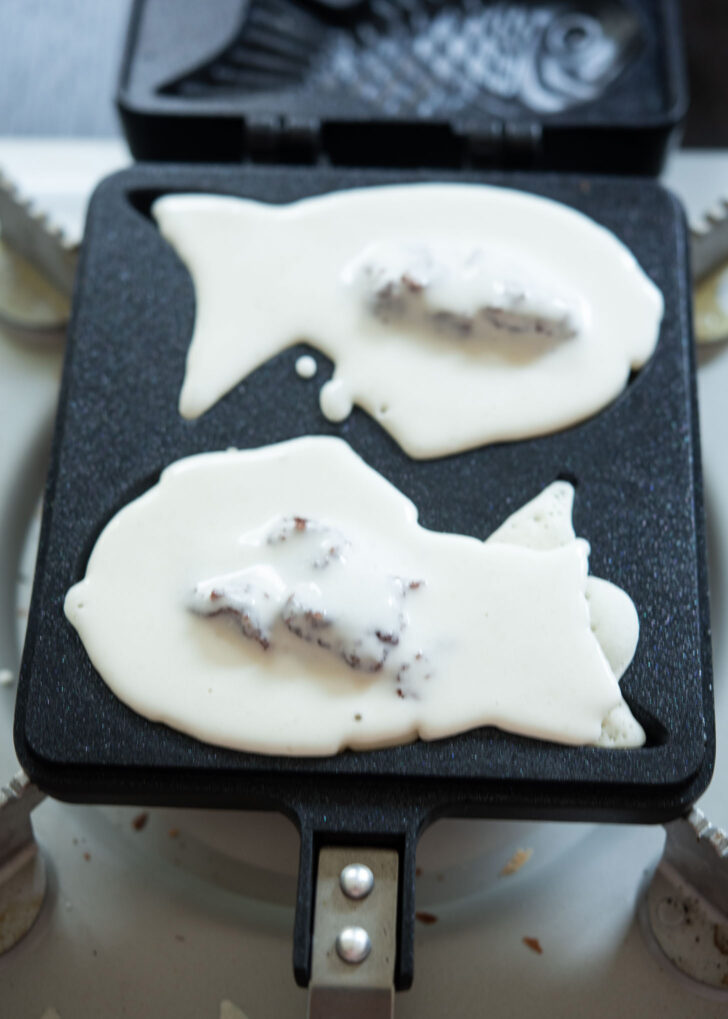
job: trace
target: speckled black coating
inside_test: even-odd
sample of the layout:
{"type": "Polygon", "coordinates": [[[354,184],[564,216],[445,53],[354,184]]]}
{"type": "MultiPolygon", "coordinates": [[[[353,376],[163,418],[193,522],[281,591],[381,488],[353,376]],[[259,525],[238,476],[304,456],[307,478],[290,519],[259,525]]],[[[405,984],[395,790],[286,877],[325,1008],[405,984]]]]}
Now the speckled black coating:
{"type": "MultiPolygon", "coordinates": [[[[336,165],[527,168],[605,173],[657,173],[687,109],[688,99],[679,0],[619,0],[638,25],[639,44],[623,73],[597,97],[559,112],[541,113],[494,101],[480,89],[482,56],[467,32],[440,45],[429,61],[450,66],[451,80],[472,82],[471,101],[452,99],[447,112],[421,113],[417,104],[391,111],[391,100],[406,93],[413,66],[421,61],[414,43],[413,25],[449,5],[456,15],[478,8],[458,0],[395,0],[383,5],[332,0],[180,0],[134,0],[117,95],[118,110],[132,151],[137,159],[217,162],[250,159],[276,163],[326,160],[336,165]],[[348,36],[372,57],[379,31],[393,19],[396,23],[380,60],[356,65],[366,78],[368,102],[350,81],[326,88],[314,71],[336,37],[348,36]],[[245,38],[244,24],[260,23],[263,18],[274,41],[277,29],[284,41],[281,55],[263,48],[255,56],[258,84],[244,83],[225,55],[245,38]],[[287,78],[268,73],[286,59],[292,35],[312,61],[287,78]],[[200,79],[194,89],[180,90],[174,83],[187,78],[200,79]]],[[[428,77],[428,60],[423,60],[422,99],[440,88],[437,77],[428,77]]],[[[581,4],[599,18],[599,4],[581,4]]],[[[518,32],[512,32],[509,45],[517,45],[518,32]]]]}
{"type": "MultiPolygon", "coordinates": [[[[363,840],[404,846],[398,987],[411,981],[414,846],[420,829],[440,815],[658,822],[679,815],[705,789],[713,769],[714,739],[706,564],[685,226],[677,200],[652,182],[593,178],[262,168],[167,167],[138,167],[104,181],[92,202],[79,272],[48,483],[37,568],[18,695],[15,734],[18,755],[33,780],[53,795],[70,800],[281,809],[295,819],[302,832],[301,901],[310,896],[315,845],[321,842],[363,840]],[[93,542],[114,513],[153,482],[165,465],[189,454],[235,446],[249,448],[311,433],[339,435],[416,503],[425,527],[485,537],[512,512],[561,475],[576,482],[575,528],[592,543],[591,571],[624,587],[637,606],[641,624],[639,647],[621,688],[650,737],[647,747],[626,751],[560,746],[483,728],[449,739],[319,759],[270,757],[218,749],[138,716],[116,699],[95,671],[61,608],[66,590],[83,575],[93,542]],[[666,310],[657,352],[624,393],[605,411],[579,426],[535,440],[497,445],[433,461],[413,461],[360,409],[340,426],[325,421],[318,408],[318,390],[332,368],[323,356],[315,381],[303,381],[293,370],[300,346],[271,359],[198,420],[183,421],[176,408],[195,311],[191,278],[146,213],[154,196],[173,191],[214,191],[279,202],[350,186],[428,179],[493,182],[548,196],[584,211],[624,239],[665,294],[666,310]]],[[[297,917],[296,973],[306,981],[310,916],[304,903],[297,917]]]]}

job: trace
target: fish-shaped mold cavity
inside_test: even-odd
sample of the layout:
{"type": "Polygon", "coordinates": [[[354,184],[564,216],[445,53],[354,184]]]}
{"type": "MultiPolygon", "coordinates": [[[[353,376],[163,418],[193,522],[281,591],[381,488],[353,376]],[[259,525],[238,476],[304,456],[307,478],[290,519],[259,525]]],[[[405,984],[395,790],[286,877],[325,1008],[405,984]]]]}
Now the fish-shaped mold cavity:
{"type": "Polygon", "coordinates": [[[286,0],[251,0],[235,37],[190,72],[162,85],[161,93],[193,99],[284,93],[305,87],[312,112],[335,96],[340,110],[345,103],[367,104],[381,117],[450,117],[469,112],[513,118],[526,110],[546,117],[598,100],[638,54],[645,43],[636,12],[619,0],[498,2],[491,0],[451,0],[447,5],[426,0],[390,0],[388,4],[348,3],[342,13],[326,3],[302,5],[286,0]]]}
{"type": "Polygon", "coordinates": [[[623,700],[618,681],[632,660],[640,627],[630,596],[610,582],[588,576],[589,544],[575,535],[571,521],[573,487],[556,481],[483,541],[474,537],[429,531],[418,525],[416,506],[338,438],[308,437],[258,449],[200,454],[171,464],[154,487],[122,509],[105,528],[92,551],[85,577],[68,592],[64,608],[96,669],[118,697],[137,712],[214,744],[271,754],[322,755],[443,737],[485,725],[561,743],[625,747],[640,746],[646,737],[623,700]]]}
{"type": "Polygon", "coordinates": [[[183,417],[197,418],[265,361],[296,342],[305,341],[334,361],[334,373],[319,395],[322,413],[333,421],[345,420],[355,403],[372,415],[413,458],[433,458],[491,443],[546,434],[583,421],[609,404],[655,349],[663,312],[663,297],[621,241],[593,220],[557,202],[518,191],[481,185],[422,184],[355,189],[279,206],[229,196],[169,194],[154,202],[153,212],[160,229],[191,272],[196,296],[196,315],[179,405],[183,417]]]}

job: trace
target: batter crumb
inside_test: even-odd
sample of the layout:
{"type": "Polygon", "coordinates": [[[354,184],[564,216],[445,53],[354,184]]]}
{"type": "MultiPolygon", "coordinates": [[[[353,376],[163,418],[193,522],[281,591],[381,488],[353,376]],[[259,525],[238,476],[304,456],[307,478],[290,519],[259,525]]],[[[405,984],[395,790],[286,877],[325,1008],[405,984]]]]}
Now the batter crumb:
{"type": "Polygon", "coordinates": [[[533,854],[533,849],[518,849],[504,866],[500,872],[499,876],[504,877],[512,875],[521,869],[530,859],[533,854]]]}
{"type": "Polygon", "coordinates": [[[317,364],[314,358],[309,355],[303,355],[296,360],[295,367],[296,373],[303,379],[310,379],[314,377],[317,371],[317,364]]]}

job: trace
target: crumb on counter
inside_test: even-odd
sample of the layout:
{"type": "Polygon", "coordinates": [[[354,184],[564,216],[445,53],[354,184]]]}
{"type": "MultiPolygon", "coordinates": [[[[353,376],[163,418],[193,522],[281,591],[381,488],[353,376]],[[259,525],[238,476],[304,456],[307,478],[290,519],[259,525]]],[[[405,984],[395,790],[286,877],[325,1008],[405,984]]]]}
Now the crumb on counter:
{"type": "Polygon", "coordinates": [[[529,861],[533,854],[533,848],[521,849],[519,848],[507,862],[501,870],[498,876],[506,877],[516,873],[529,861]]]}
{"type": "Polygon", "coordinates": [[[416,920],[428,926],[437,923],[439,918],[435,915],[429,912],[423,911],[417,911],[415,914],[416,920]]]}
{"type": "Polygon", "coordinates": [[[524,936],[522,939],[523,943],[530,949],[537,954],[543,954],[543,950],[538,938],[524,936]]]}
{"type": "Polygon", "coordinates": [[[149,814],[145,811],[136,815],[131,822],[134,830],[139,831],[143,830],[146,826],[149,819],[149,814]]]}

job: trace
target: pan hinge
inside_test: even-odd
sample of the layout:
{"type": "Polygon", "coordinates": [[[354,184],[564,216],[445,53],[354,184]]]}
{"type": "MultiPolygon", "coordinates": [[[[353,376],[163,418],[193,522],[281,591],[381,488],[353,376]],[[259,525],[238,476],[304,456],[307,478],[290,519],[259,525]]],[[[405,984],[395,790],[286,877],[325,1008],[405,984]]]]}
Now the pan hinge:
{"type": "Polygon", "coordinates": [[[313,928],[312,962],[308,1004],[308,1019],[335,1019],[344,1015],[349,1019],[392,1019],[394,1006],[394,973],[396,954],[396,931],[399,857],[397,851],[349,847],[324,847],[319,852],[313,928]]]}
{"type": "Polygon", "coordinates": [[[321,143],[321,124],[316,118],[305,116],[287,116],[261,115],[248,118],[245,123],[245,152],[253,161],[311,163],[316,162],[320,153],[321,143]]]}
{"type": "Polygon", "coordinates": [[[465,140],[465,159],[470,165],[502,168],[507,167],[528,167],[536,165],[541,150],[542,138],[542,126],[539,122],[517,120],[511,121],[493,120],[483,125],[466,125],[460,128],[459,132],[465,140]]]}

